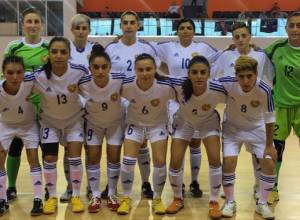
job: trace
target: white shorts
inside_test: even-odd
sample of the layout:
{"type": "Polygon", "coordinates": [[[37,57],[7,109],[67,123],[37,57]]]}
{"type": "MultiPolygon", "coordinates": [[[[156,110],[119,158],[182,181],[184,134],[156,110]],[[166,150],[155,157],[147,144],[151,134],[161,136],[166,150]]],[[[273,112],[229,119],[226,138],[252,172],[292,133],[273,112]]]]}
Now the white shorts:
{"type": "Polygon", "coordinates": [[[192,125],[184,121],[181,117],[177,117],[174,122],[174,133],[171,138],[174,138],[183,139],[189,142],[193,139],[196,133],[198,139],[203,139],[210,136],[220,136],[220,130],[221,132],[220,123],[218,117],[214,117],[213,120],[209,120],[200,124],[202,125],[196,129],[198,130],[195,130],[192,125]]]}
{"type": "Polygon", "coordinates": [[[108,128],[103,128],[97,127],[87,121],[87,123],[85,131],[85,141],[87,145],[101,145],[105,136],[107,144],[112,145],[122,145],[124,138],[124,124],[121,122],[117,124],[115,124],[108,128]]]}
{"type": "Polygon", "coordinates": [[[255,129],[246,131],[235,128],[231,125],[230,125],[223,123],[223,156],[225,157],[234,156],[238,156],[242,145],[244,144],[246,148],[250,153],[255,154],[257,158],[263,158],[265,148],[266,144],[266,134],[265,127],[264,125],[255,129]]]}
{"type": "MultiPolygon", "coordinates": [[[[177,102],[173,100],[170,100],[168,103],[168,126],[169,134],[174,135],[172,134],[176,131],[175,130],[172,125],[173,125],[174,120],[177,112],[180,106],[181,105],[177,102]]],[[[201,139],[200,135],[201,135],[198,130],[195,130],[193,135],[192,138],[197,139],[201,139]]]]}
{"type": "Polygon", "coordinates": [[[129,139],[137,142],[142,144],[146,139],[150,141],[150,143],[152,143],[163,140],[166,140],[168,136],[168,131],[167,126],[166,124],[162,124],[160,125],[147,127],[145,126],[137,126],[133,124],[129,124],[126,129],[125,132],[125,139],[129,139]]]}
{"type": "Polygon", "coordinates": [[[16,137],[20,138],[23,142],[26,149],[35,149],[38,147],[39,141],[39,131],[38,126],[36,122],[32,122],[31,124],[25,125],[9,125],[0,122],[0,142],[4,150],[8,150],[11,144],[12,140],[16,137]]]}
{"type": "Polygon", "coordinates": [[[84,137],[83,128],[83,121],[84,120],[80,119],[79,120],[63,129],[59,129],[51,126],[41,120],[40,123],[41,127],[40,132],[41,143],[55,143],[62,142],[60,143],[71,142],[83,142],[84,137]]]}

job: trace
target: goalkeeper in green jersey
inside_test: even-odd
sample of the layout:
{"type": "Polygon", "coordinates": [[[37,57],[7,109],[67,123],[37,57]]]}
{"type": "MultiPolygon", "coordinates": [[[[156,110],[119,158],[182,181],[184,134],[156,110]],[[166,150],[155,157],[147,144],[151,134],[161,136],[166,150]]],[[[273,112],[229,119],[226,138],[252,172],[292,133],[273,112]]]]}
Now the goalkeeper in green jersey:
{"type": "MultiPolygon", "coordinates": [[[[41,38],[42,30],[42,17],[40,11],[34,8],[28,8],[23,12],[22,17],[22,28],[24,35],[22,39],[13,41],[9,43],[5,51],[4,56],[17,56],[22,57],[25,65],[25,72],[32,72],[39,68],[47,62],[48,48],[48,43],[45,39],[41,38]]],[[[16,181],[20,164],[20,159],[23,146],[22,140],[16,137],[12,142],[11,146],[9,149],[6,166],[7,166],[8,186],[7,193],[7,197],[10,202],[15,199],[17,195],[16,185],[16,181]]],[[[32,100],[36,105],[38,109],[39,104],[37,100],[38,96],[32,96],[32,100]]]]}
{"type": "Polygon", "coordinates": [[[274,143],[278,155],[276,165],[277,176],[275,186],[268,199],[268,203],[271,204],[279,200],[278,189],[278,180],[280,167],[281,167],[283,152],[285,148],[285,141],[293,128],[298,138],[300,138],[300,11],[291,14],[287,19],[286,30],[289,39],[278,40],[272,44],[265,50],[275,67],[275,75],[273,85],[273,97],[275,102],[276,116],[276,122],[274,128],[274,143]]]}

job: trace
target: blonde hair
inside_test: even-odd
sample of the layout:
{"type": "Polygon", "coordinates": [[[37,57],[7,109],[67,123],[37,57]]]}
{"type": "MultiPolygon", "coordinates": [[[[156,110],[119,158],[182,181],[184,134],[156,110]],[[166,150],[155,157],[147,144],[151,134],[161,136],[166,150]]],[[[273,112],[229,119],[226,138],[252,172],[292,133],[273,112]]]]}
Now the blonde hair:
{"type": "Polygon", "coordinates": [[[84,14],[79,14],[81,13],[74,15],[71,20],[71,27],[74,28],[79,25],[83,23],[87,23],[90,30],[90,17],[84,14]]]}
{"type": "Polygon", "coordinates": [[[248,70],[257,73],[257,68],[258,62],[253,58],[245,55],[241,55],[235,62],[235,70],[236,74],[240,73],[240,72],[248,70]]]}

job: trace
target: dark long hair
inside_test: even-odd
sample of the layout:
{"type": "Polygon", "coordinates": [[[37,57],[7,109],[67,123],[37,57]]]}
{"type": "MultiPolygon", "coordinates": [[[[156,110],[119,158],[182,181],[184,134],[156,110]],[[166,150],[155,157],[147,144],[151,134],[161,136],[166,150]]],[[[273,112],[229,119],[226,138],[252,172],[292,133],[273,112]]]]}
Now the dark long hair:
{"type": "MultiPolygon", "coordinates": [[[[48,48],[49,48],[48,50],[50,55],[51,46],[52,48],[53,43],[58,42],[63,42],[67,47],[69,51],[69,54],[71,50],[70,47],[70,43],[68,39],[63,37],[56,37],[52,38],[50,42],[48,48]]],[[[42,68],[42,70],[44,70],[46,74],[47,79],[50,79],[51,78],[52,70],[52,66],[50,60],[48,60],[48,61],[42,68]]]]}
{"type": "MultiPolygon", "coordinates": [[[[184,82],[182,86],[183,94],[185,102],[187,102],[191,97],[193,93],[193,88],[191,80],[188,77],[184,82]]],[[[190,68],[195,64],[200,63],[206,65],[210,71],[210,65],[207,59],[203,56],[194,56],[189,63],[188,67],[188,71],[190,71],[190,68]]]]}
{"type": "Polygon", "coordinates": [[[108,61],[110,64],[111,62],[109,55],[105,52],[105,51],[103,47],[99,44],[95,44],[92,48],[91,55],[90,53],[89,60],[89,64],[91,64],[96,57],[102,57],[108,61]]]}
{"type": "Polygon", "coordinates": [[[23,68],[24,71],[25,69],[25,67],[24,62],[22,57],[17,56],[13,55],[14,56],[8,56],[4,58],[2,65],[2,71],[4,74],[4,71],[7,65],[11,63],[15,63],[20,64],[23,68]]]}

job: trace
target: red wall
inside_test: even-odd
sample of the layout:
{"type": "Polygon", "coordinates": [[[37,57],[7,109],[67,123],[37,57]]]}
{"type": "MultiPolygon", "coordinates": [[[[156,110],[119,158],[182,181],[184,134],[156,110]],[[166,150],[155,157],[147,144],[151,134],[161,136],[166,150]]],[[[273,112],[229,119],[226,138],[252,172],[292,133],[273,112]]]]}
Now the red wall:
{"type": "Polygon", "coordinates": [[[298,0],[208,0],[208,13],[211,17],[213,11],[269,11],[274,3],[275,2],[277,2],[282,11],[294,11],[300,7],[300,1],[298,0]]]}
{"type": "MultiPolygon", "coordinates": [[[[104,11],[106,6],[110,7],[109,8],[109,11],[115,11],[120,12],[128,10],[131,10],[139,12],[166,12],[168,8],[174,0],[84,0],[84,4],[82,9],[83,13],[85,11],[95,12],[104,11]]],[[[181,5],[182,0],[177,0],[175,1],[181,5]]]]}

